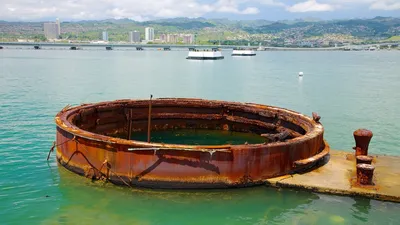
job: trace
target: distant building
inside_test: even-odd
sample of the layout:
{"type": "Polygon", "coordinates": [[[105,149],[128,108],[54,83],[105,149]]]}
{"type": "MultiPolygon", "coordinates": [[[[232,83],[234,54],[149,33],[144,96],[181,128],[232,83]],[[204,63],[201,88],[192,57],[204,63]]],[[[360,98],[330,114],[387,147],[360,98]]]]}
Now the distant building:
{"type": "Polygon", "coordinates": [[[171,43],[177,43],[178,41],[178,35],[176,34],[167,34],[166,41],[166,42],[171,43]]]}
{"type": "Polygon", "coordinates": [[[148,41],[153,41],[154,39],[154,28],[150,27],[146,27],[145,30],[145,40],[148,41]]]}
{"type": "Polygon", "coordinates": [[[161,34],[160,37],[161,42],[167,42],[167,35],[165,34],[161,34]]]}
{"type": "Polygon", "coordinates": [[[60,35],[60,23],[58,18],[56,21],[57,22],[52,22],[44,23],[44,34],[47,39],[58,39],[60,35]]]}
{"type": "Polygon", "coordinates": [[[183,43],[188,44],[193,44],[194,42],[194,35],[192,34],[186,34],[188,35],[184,35],[183,38],[183,43]]]}
{"type": "Polygon", "coordinates": [[[33,39],[17,39],[17,42],[35,42],[35,40],[33,39]]]}
{"type": "Polygon", "coordinates": [[[327,47],[331,46],[330,45],[330,41],[326,40],[322,41],[322,46],[327,47]]]}
{"type": "Polygon", "coordinates": [[[108,41],[108,32],[107,31],[103,31],[102,34],[102,40],[104,41],[108,41]]]}
{"type": "Polygon", "coordinates": [[[310,47],[310,48],[314,47],[314,43],[311,41],[301,41],[298,43],[298,47],[310,47]]]}
{"type": "Polygon", "coordinates": [[[136,31],[133,31],[129,32],[129,42],[134,43],[139,43],[140,41],[140,32],[135,30],[136,31]]]}
{"type": "Polygon", "coordinates": [[[59,37],[61,33],[60,22],[58,17],[56,20],[56,23],[58,27],[58,35],[59,37]]]}

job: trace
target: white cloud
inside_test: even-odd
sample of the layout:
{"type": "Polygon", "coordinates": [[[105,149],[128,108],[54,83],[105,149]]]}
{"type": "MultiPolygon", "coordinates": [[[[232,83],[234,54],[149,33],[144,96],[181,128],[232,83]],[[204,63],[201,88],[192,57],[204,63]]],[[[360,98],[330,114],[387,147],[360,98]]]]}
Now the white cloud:
{"type": "Polygon", "coordinates": [[[285,4],[276,0],[258,0],[255,2],[257,2],[264,5],[279,6],[285,6],[285,4]]]}
{"type": "Polygon", "coordinates": [[[249,7],[245,9],[240,13],[245,14],[257,14],[259,13],[259,9],[254,7],[249,7]]]}
{"type": "Polygon", "coordinates": [[[239,14],[243,15],[258,14],[262,6],[263,11],[275,7],[280,8],[289,12],[320,12],[338,10],[360,9],[381,10],[400,10],[400,0],[293,0],[0,0],[0,20],[41,20],[52,19],[58,17],[62,20],[81,20],[115,18],[128,18],[140,21],[158,18],[183,17],[198,17],[213,13],[239,14]]]}
{"type": "Polygon", "coordinates": [[[377,1],[373,2],[373,3],[370,7],[370,9],[381,10],[400,10],[400,2],[397,0],[380,0],[382,1],[377,1]]]}
{"type": "Polygon", "coordinates": [[[326,0],[324,1],[330,4],[336,4],[348,9],[355,8],[364,7],[368,8],[372,10],[400,10],[400,0],[326,0]]]}
{"type": "Polygon", "coordinates": [[[259,10],[257,8],[253,7],[248,7],[243,10],[240,10],[238,4],[248,2],[244,0],[219,0],[213,5],[214,7],[216,12],[226,13],[245,14],[255,14],[259,13],[259,10]]]}
{"type": "Polygon", "coordinates": [[[46,0],[0,0],[0,4],[6,7],[0,7],[0,20],[39,20],[43,18],[52,18],[59,17],[62,19],[94,19],[117,18],[129,18],[137,20],[143,20],[160,17],[162,18],[173,17],[197,17],[202,16],[207,13],[215,12],[237,14],[256,14],[260,11],[254,7],[242,7],[246,3],[251,3],[251,1],[245,0],[215,0],[210,3],[202,3],[201,0],[105,0],[66,0],[62,1],[46,0]]]}
{"type": "Polygon", "coordinates": [[[309,0],[305,2],[298,3],[294,5],[286,7],[286,10],[290,12],[318,12],[331,11],[335,10],[336,7],[334,5],[328,4],[319,3],[315,0],[309,0]]]}

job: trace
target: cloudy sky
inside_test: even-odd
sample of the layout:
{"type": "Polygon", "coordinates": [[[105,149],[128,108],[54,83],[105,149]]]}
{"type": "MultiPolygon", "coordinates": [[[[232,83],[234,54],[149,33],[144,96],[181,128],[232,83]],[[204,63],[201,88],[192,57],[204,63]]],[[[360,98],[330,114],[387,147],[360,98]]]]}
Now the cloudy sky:
{"type": "Polygon", "coordinates": [[[159,18],[186,17],[225,18],[236,19],[258,19],[277,20],[303,18],[310,17],[324,19],[355,18],[369,18],[377,16],[393,16],[400,17],[400,0],[0,0],[0,20],[17,21],[31,21],[52,20],[57,17],[64,21],[73,20],[85,20],[115,18],[128,18],[140,21],[159,18]]]}

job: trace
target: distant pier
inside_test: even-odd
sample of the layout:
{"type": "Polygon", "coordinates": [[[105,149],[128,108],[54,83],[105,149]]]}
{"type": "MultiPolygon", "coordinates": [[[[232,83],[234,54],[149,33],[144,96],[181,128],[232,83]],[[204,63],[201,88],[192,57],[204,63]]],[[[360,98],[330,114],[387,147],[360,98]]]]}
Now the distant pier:
{"type": "Polygon", "coordinates": [[[134,49],[141,51],[147,49],[157,49],[167,51],[174,49],[177,50],[187,50],[199,48],[219,48],[225,50],[232,50],[236,48],[251,48],[255,50],[262,51],[348,51],[367,50],[372,48],[376,48],[377,45],[382,46],[390,46],[394,48],[398,47],[400,43],[385,43],[365,45],[357,45],[333,47],[310,48],[298,47],[282,47],[260,46],[250,46],[224,45],[184,45],[148,44],[131,44],[109,43],[93,44],[95,43],[62,43],[40,42],[0,42],[0,46],[4,48],[8,46],[13,46],[18,48],[25,47],[32,47],[35,49],[52,49],[57,48],[68,49],[72,49],[72,47],[76,47],[76,49],[101,48],[108,50],[113,50],[117,48],[134,49]]]}

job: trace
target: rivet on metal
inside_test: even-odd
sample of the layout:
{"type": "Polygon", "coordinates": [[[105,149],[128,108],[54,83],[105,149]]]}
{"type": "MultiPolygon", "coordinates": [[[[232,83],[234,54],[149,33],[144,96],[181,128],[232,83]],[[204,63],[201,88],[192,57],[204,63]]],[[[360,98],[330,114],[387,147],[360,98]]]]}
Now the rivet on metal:
{"type": "Polygon", "coordinates": [[[356,163],[359,164],[371,164],[373,159],[373,157],[371,156],[360,155],[356,157],[356,163]]]}

